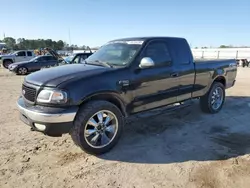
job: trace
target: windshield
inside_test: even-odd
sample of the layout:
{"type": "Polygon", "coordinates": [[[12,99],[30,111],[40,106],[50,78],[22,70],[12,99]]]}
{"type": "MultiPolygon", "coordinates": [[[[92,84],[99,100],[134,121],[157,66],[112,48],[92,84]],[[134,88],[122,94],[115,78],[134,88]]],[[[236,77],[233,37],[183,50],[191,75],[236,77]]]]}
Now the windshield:
{"type": "Polygon", "coordinates": [[[109,42],[109,43],[103,46],[97,51],[86,59],[87,64],[88,63],[95,62],[105,62],[111,65],[118,66],[125,66],[133,59],[135,55],[139,50],[142,45],[143,41],[112,41],[114,42],[109,42]]]}

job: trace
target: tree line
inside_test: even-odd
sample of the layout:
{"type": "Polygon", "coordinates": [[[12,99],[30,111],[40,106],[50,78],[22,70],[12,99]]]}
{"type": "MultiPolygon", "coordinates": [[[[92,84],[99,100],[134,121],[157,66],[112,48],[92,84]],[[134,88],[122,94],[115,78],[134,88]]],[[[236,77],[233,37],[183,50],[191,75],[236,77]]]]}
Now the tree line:
{"type": "Polygon", "coordinates": [[[21,50],[38,49],[48,47],[46,48],[51,48],[55,50],[87,50],[88,48],[88,46],[82,45],[84,46],[70,45],[65,42],[61,40],[55,41],[51,39],[29,39],[21,38],[15,39],[11,37],[6,37],[2,40],[0,40],[0,42],[4,42],[6,45],[7,49],[12,50],[21,50]]]}

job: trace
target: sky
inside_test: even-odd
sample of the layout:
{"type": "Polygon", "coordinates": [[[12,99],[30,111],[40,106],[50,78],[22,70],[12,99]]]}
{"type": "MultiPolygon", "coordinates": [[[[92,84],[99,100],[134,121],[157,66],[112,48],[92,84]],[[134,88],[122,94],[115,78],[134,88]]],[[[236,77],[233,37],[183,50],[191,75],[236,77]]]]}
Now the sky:
{"type": "Polygon", "coordinates": [[[150,36],[167,36],[184,37],[188,40],[191,47],[203,47],[201,46],[215,47],[223,44],[241,46],[246,45],[250,46],[250,0],[153,0],[69,0],[44,0],[40,1],[30,0],[0,0],[1,13],[0,30],[0,40],[5,35],[7,37],[34,39],[42,38],[45,39],[62,40],[70,44],[87,45],[92,47],[101,45],[113,39],[129,37],[150,36]]]}

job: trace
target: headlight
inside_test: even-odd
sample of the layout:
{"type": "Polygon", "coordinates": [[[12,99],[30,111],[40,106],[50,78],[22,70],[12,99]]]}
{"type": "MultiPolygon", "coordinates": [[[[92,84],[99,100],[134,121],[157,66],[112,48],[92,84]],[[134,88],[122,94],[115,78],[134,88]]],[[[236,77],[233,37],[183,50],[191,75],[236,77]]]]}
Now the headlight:
{"type": "Polygon", "coordinates": [[[67,102],[67,93],[63,91],[53,90],[43,90],[38,94],[37,101],[37,102],[46,103],[56,103],[63,104],[67,102]]]}
{"type": "Polygon", "coordinates": [[[13,69],[17,67],[17,65],[9,65],[8,67],[9,69],[13,69]]]}

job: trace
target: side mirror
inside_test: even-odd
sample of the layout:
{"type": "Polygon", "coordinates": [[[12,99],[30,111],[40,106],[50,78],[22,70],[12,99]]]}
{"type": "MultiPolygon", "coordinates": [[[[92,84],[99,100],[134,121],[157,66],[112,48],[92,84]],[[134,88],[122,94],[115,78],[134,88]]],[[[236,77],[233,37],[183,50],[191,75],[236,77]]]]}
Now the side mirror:
{"type": "Polygon", "coordinates": [[[37,63],[39,61],[37,59],[33,62],[37,63]]]}
{"type": "Polygon", "coordinates": [[[146,57],[142,58],[140,63],[139,66],[141,69],[148,68],[155,66],[155,64],[153,60],[149,57],[146,57]]]}

